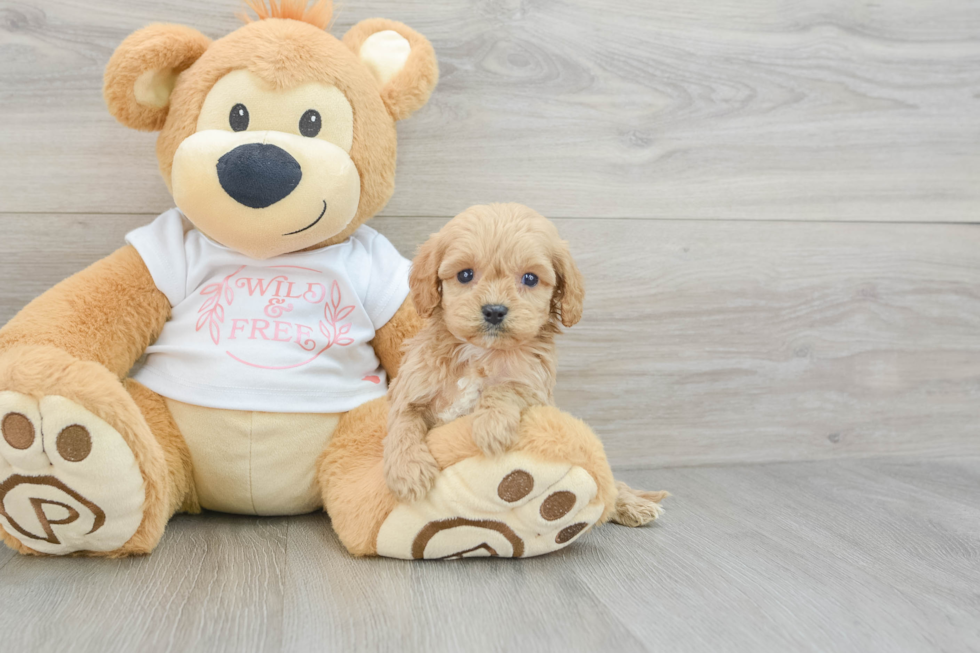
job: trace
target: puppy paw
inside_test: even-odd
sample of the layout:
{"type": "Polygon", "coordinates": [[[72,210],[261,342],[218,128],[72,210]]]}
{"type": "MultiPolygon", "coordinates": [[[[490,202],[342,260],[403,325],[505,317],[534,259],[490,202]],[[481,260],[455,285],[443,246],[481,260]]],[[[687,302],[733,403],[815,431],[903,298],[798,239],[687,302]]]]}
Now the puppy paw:
{"type": "Polygon", "coordinates": [[[632,489],[623,482],[616,482],[618,492],[614,512],[610,519],[616,523],[630,527],[639,527],[655,520],[663,514],[664,510],[658,503],[670,494],[664,491],[652,492],[632,489]]]}
{"type": "Polygon", "coordinates": [[[490,409],[479,409],[474,413],[473,428],[473,440],[483,453],[489,456],[496,456],[504,453],[516,442],[520,425],[520,412],[516,407],[498,408],[490,409]]]}
{"type": "Polygon", "coordinates": [[[386,484],[399,500],[403,502],[412,503],[425,497],[434,484],[440,469],[425,443],[420,443],[416,446],[402,447],[391,449],[386,448],[384,458],[384,472],[386,484]]]}

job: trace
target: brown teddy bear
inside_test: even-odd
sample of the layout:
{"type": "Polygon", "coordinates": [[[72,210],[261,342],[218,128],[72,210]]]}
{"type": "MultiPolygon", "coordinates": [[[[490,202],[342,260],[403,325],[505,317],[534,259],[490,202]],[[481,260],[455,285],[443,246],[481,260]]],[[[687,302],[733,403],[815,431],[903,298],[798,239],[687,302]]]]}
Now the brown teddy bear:
{"type": "Polygon", "coordinates": [[[105,72],[105,96],[111,113],[127,127],[161,132],[156,145],[160,169],[178,207],[127,235],[127,245],[36,298],[0,331],[0,537],[23,554],[117,556],[148,553],[156,546],[172,514],[207,509],[245,514],[286,515],[326,508],[342,541],[352,553],[414,558],[472,555],[528,556],[563,547],[593,525],[611,517],[635,525],[657,515],[656,497],[618,491],[598,440],[584,424],[550,407],[526,411],[517,443],[501,457],[485,458],[473,443],[467,418],[432,431],[428,444],[442,471],[427,499],[401,505],[385,485],[382,464],[387,378],[397,374],[402,342],[421,326],[408,294],[408,263],[384,237],[363,224],[383,207],[394,190],[397,122],[425,105],[439,77],[435,55],[426,39],[401,23],[378,19],[360,22],[339,41],[325,31],[331,16],[329,1],[249,2],[259,19],[214,42],[187,26],[153,25],[132,34],[117,48],[105,72]]]}

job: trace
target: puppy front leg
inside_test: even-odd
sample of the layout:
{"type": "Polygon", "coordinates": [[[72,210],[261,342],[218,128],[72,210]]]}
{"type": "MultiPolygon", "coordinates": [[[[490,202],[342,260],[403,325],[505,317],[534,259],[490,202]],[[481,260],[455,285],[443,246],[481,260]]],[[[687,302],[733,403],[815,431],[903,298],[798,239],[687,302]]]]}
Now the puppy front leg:
{"type": "Polygon", "coordinates": [[[398,499],[407,502],[412,502],[422,499],[431,488],[440,469],[424,441],[429,429],[424,409],[409,404],[405,406],[393,406],[389,415],[388,432],[383,442],[383,467],[386,483],[398,499]]]}
{"type": "Polygon", "coordinates": [[[484,390],[474,414],[473,437],[476,444],[487,455],[498,455],[508,450],[517,440],[522,410],[532,405],[537,405],[545,402],[533,390],[524,385],[508,383],[490,386],[484,390]]]}

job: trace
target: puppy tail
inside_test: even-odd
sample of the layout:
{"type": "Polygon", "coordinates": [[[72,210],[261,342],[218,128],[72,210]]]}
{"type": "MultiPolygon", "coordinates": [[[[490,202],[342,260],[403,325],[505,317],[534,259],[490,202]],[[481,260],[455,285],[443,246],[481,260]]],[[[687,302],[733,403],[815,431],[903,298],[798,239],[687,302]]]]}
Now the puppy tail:
{"type": "Polygon", "coordinates": [[[633,489],[621,481],[616,481],[617,495],[613,514],[609,519],[616,523],[630,527],[638,527],[654,521],[662,515],[664,510],[660,505],[661,501],[671,495],[665,491],[646,491],[633,489]]]}

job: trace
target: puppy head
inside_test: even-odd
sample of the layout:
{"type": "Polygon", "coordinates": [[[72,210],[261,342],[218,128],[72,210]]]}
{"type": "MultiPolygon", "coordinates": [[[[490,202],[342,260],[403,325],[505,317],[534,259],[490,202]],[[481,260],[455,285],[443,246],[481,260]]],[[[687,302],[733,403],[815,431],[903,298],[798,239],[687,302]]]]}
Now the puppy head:
{"type": "Polygon", "coordinates": [[[472,207],[454,218],[421,247],[412,267],[410,286],[415,306],[424,318],[440,314],[448,329],[458,338],[484,348],[502,349],[522,345],[546,330],[556,331],[558,321],[569,328],[580,320],[584,295],[582,276],[553,224],[535,211],[519,204],[496,204],[472,207]]]}

